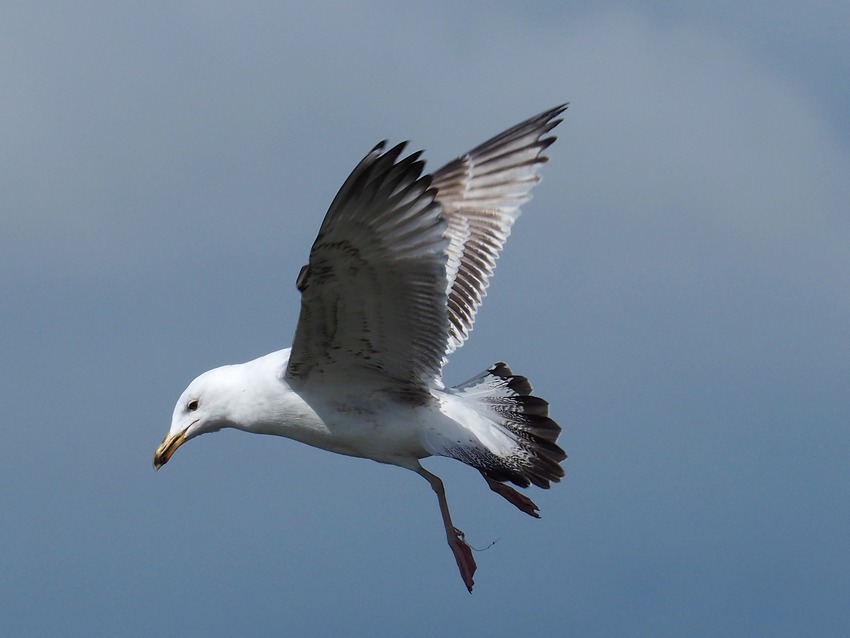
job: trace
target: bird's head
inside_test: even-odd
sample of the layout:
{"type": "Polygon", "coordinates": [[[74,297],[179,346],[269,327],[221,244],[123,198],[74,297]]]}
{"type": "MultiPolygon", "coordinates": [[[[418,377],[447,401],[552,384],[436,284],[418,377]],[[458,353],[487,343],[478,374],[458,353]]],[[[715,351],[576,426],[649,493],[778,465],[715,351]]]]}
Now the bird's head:
{"type": "Polygon", "coordinates": [[[169,460],[178,447],[190,439],[205,433],[216,431],[231,424],[229,415],[232,391],[231,376],[227,367],[208,371],[193,380],[181,395],[174,409],[170,428],[168,433],[156,450],[153,459],[153,466],[156,471],[169,460]]]}

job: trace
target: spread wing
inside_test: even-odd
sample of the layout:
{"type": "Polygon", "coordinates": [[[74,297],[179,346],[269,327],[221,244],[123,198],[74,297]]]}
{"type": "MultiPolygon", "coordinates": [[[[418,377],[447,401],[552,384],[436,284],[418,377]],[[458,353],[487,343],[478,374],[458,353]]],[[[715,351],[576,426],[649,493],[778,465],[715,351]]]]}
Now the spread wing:
{"type": "Polygon", "coordinates": [[[303,268],[296,284],[302,293],[301,311],[287,370],[289,378],[306,379],[319,375],[362,380],[373,374],[394,381],[400,392],[420,393],[439,379],[449,326],[446,311],[446,223],[435,200],[430,177],[421,175],[424,164],[417,153],[399,160],[405,144],[400,144],[385,152],[383,143],[375,147],[351,173],[331,205],[312,248],[308,265],[303,268]]]}
{"type": "Polygon", "coordinates": [[[532,187],[539,181],[538,168],[548,160],[540,154],[556,139],[543,136],[561,121],[557,117],[567,108],[564,104],[523,122],[488,141],[429,176],[421,174],[425,164],[416,153],[400,160],[404,143],[385,151],[382,142],[357,165],[333,201],[296,284],[302,293],[301,311],[287,370],[288,378],[307,380],[317,376],[364,380],[371,375],[385,385],[388,380],[401,392],[418,397],[439,381],[446,356],[467,340],[502,247],[532,187]]]}
{"type": "Polygon", "coordinates": [[[541,180],[537,170],[549,159],[540,153],[557,139],[544,136],[562,121],[556,118],[568,107],[564,104],[525,121],[480,145],[465,155],[451,162],[433,174],[432,187],[437,190],[437,197],[449,226],[448,297],[449,337],[446,355],[463,345],[472,329],[476,313],[482,302],[500,252],[520,211],[520,206],[529,200],[531,188],[541,180]]]}

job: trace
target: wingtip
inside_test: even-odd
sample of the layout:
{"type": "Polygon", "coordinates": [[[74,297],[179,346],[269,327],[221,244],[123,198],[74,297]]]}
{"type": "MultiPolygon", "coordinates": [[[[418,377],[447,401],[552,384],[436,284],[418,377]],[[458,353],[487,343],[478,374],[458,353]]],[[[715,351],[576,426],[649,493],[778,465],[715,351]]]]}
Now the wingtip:
{"type": "Polygon", "coordinates": [[[546,126],[543,132],[548,132],[560,124],[564,120],[561,116],[569,108],[570,102],[566,102],[554,107],[547,111],[545,111],[538,117],[542,120],[546,122],[546,126]]]}
{"type": "Polygon", "coordinates": [[[373,153],[378,152],[382,152],[388,143],[388,139],[384,139],[379,142],[370,150],[370,154],[373,153]]]}

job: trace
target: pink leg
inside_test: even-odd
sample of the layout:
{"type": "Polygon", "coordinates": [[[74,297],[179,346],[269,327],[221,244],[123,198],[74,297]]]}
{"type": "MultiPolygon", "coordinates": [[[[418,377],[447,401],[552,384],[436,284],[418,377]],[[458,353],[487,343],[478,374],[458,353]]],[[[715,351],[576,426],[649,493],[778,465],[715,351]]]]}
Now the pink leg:
{"type": "Polygon", "coordinates": [[[474,585],[473,576],[477,568],[469,545],[465,542],[463,533],[453,526],[449,511],[443,484],[440,478],[421,467],[416,472],[428,481],[438,498],[441,513],[446,532],[448,543],[453,553],[465,585],[471,594],[474,585]]]}
{"type": "Polygon", "coordinates": [[[494,480],[482,473],[490,488],[503,497],[522,511],[536,518],[540,518],[539,511],[539,507],[532,501],[509,486],[494,480]]]}

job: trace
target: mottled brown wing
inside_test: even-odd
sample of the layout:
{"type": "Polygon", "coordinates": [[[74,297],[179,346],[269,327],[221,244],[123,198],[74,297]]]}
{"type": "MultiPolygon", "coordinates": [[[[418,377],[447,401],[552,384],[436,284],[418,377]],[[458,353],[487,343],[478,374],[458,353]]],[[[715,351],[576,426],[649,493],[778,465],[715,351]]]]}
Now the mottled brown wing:
{"type": "Polygon", "coordinates": [[[422,394],[440,375],[448,328],[446,312],[446,224],[430,187],[431,176],[422,176],[423,162],[416,153],[400,160],[404,143],[385,151],[383,142],[374,148],[351,173],[331,205],[310,253],[309,263],[299,275],[297,284],[302,293],[301,311],[286,375],[293,379],[311,380],[316,376],[385,382],[391,380],[401,393],[422,394]]]}

